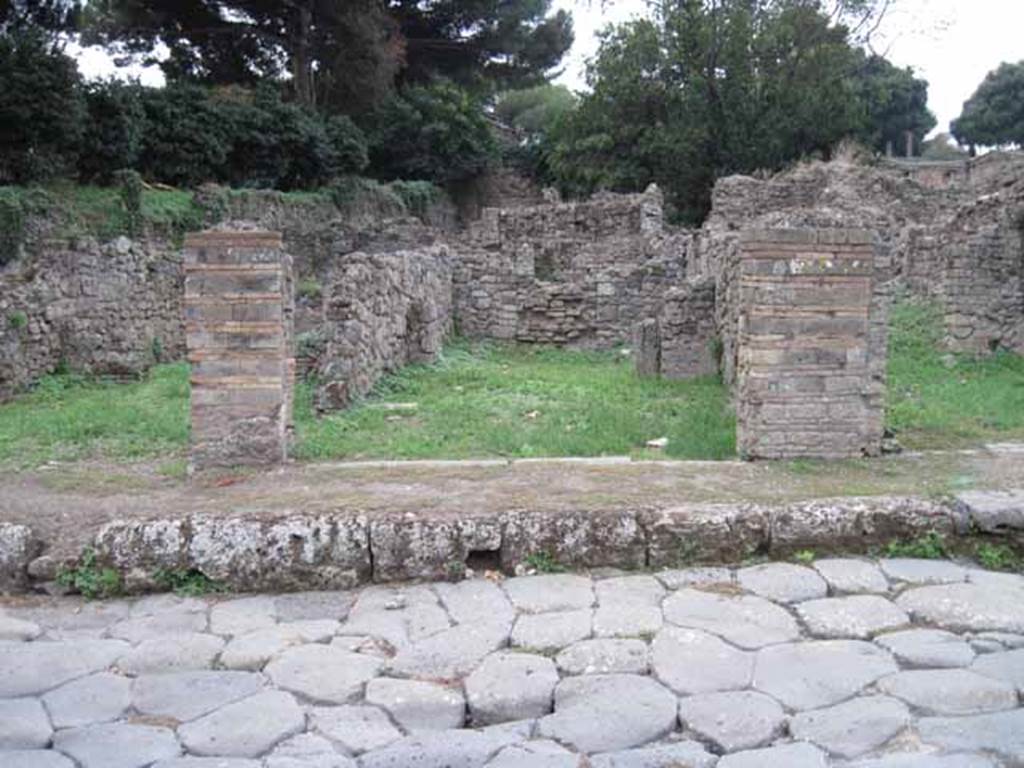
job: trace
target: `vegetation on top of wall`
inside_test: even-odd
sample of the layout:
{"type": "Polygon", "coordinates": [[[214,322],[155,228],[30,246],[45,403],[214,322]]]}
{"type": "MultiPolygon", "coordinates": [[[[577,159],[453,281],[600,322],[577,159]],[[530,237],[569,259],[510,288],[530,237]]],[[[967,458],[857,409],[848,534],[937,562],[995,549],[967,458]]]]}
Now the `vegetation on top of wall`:
{"type": "Polygon", "coordinates": [[[0,187],[0,267],[16,259],[20,254],[25,235],[25,216],[20,196],[8,188],[0,187]]]}

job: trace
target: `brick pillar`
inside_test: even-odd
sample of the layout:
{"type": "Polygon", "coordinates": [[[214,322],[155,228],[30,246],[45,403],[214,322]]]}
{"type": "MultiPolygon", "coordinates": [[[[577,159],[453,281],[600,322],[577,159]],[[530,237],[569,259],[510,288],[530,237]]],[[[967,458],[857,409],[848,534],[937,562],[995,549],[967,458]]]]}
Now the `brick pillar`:
{"type": "Polygon", "coordinates": [[[887,304],[885,300],[884,262],[876,253],[873,234],[862,230],[760,230],[741,233],[737,406],[739,452],[747,458],[850,457],[880,453],[884,410],[887,304]]]}
{"type": "Polygon", "coordinates": [[[292,282],[290,258],[284,253],[280,233],[259,231],[210,231],[187,236],[185,243],[185,306],[188,355],[191,366],[191,415],[190,470],[197,471],[213,467],[274,465],[285,460],[290,429],[294,368],[292,352],[292,282]]]}

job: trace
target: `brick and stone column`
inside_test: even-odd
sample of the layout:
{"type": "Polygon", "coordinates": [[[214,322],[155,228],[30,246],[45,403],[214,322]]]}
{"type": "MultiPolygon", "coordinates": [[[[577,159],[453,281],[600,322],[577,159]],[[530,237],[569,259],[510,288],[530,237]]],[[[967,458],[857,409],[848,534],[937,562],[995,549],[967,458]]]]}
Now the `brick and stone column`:
{"type": "Polygon", "coordinates": [[[188,355],[191,366],[191,415],[190,470],[199,471],[212,467],[273,465],[286,459],[290,427],[294,368],[292,352],[292,282],[290,258],[284,253],[280,233],[260,231],[209,231],[188,236],[185,242],[185,306],[188,355]]]}
{"type": "Polygon", "coordinates": [[[739,453],[746,458],[849,457],[879,454],[883,435],[887,310],[884,264],[876,252],[873,233],[861,230],[807,230],[746,230],[741,236],[737,403],[739,453]]]}

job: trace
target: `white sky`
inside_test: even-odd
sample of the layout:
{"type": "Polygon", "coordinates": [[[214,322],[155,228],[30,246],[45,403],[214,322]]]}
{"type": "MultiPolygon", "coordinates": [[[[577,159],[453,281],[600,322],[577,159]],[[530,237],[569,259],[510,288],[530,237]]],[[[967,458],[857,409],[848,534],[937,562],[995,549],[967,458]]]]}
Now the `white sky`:
{"type": "MultiPolygon", "coordinates": [[[[894,0],[894,7],[881,28],[876,48],[899,66],[911,66],[929,81],[929,104],[939,121],[938,131],[947,131],[949,122],[960,114],[962,105],[988,72],[1004,61],[1024,61],[1024,0],[894,0]]],[[[564,63],[565,70],[559,81],[575,89],[583,88],[584,61],[595,53],[597,45],[596,32],[607,24],[623,21],[646,12],[646,0],[606,0],[603,10],[600,0],[555,0],[555,7],[570,10],[575,19],[576,43],[564,63]]],[[[78,51],[81,70],[89,77],[105,76],[119,72],[106,54],[97,50],[78,51]]],[[[162,78],[158,70],[136,72],[145,84],[161,84],[162,78]]]]}
{"type": "MultiPolygon", "coordinates": [[[[1004,61],[1024,61],[1024,0],[894,0],[894,6],[881,28],[876,49],[899,66],[910,66],[929,82],[929,105],[939,121],[937,131],[946,131],[950,121],[959,115],[963,104],[988,72],[1004,61]]],[[[555,7],[572,11],[575,21],[576,43],[564,64],[566,70],[559,80],[572,88],[583,88],[584,61],[595,53],[597,44],[595,33],[609,23],[623,21],[646,12],[645,0],[608,0],[602,12],[600,0],[555,0],[555,7]]]]}

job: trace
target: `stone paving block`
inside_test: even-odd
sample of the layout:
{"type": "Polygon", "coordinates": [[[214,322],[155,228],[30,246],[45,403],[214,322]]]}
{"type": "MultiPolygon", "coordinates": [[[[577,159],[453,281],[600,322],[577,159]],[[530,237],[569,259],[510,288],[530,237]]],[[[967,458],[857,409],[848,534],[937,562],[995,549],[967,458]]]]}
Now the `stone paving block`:
{"type": "Polygon", "coordinates": [[[591,636],[592,630],[593,612],[590,608],[577,610],[534,615],[530,614],[521,614],[517,619],[511,633],[511,644],[515,647],[541,651],[556,651],[591,636]]]}
{"type": "Polygon", "coordinates": [[[798,615],[813,636],[828,639],[850,638],[855,639],[867,639],[881,632],[898,629],[910,623],[909,616],[889,600],[875,595],[854,595],[850,596],[807,601],[795,606],[798,615]]]}
{"type": "Polygon", "coordinates": [[[356,599],[356,591],[306,591],[274,596],[274,610],[279,622],[284,623],[321,620],[344,621],[356,599]]]}
{"type": "Polygon", "coordinates": [[[110,635],[115,638],[123,639],[135,644],[150,640],[158,641],[171,635],[206,632],[208,624],[207,613],[181,609],[173,609],[166,613],[159,613],[132,617],[118,623],[111,628],[110,635]]]}
{"type": "Polygon", "coordinates": [[[400,739],[403,735],[382,710],[371,706],[340,706],[336,707],[318,707],[310,710],[310,723],[312,728],[340,745],[350,753],[358,755],[364,752],[384,747],[400,739]]]}
{"type": "Polygon", "coordinates": [[[530,736],[532,722],[493,726],[479,730],[461,730],[423,733],[407,737],[385,748],[364,754],[360,760],[360,768],[456,768],[478,768],[505,747],[527,740],[530,736]]]}
{"type": "Polygon", "coordinates": [[[117,666],[124,674],[135,675],[206,669],[212,668],[217,657],[225,645],[225,641],[219,637],[207,634],[189,633],[173,635],[159,639],[155,638],[144,641],[118,659],[117,666]]]}
{"type": "Polygon", "coordinates": [[[229,669],[248,670],[259,670],[272,658],[288,648],[305,643],[318,643],[330,639],[338,629],[338,622],[331,620],[310,620],[276,625],[233,637],[227,644],[221,654],[219,661],[220,665],[229,669]]]}
{"type": "Polygon", "coordinates": [[[474,725],[483,725],[541,717],[551,712],[554,688],[559,681],[557,669],[549,658],[525,653],[504,652],[489,655],[464,682],[470,714],[474,725]]]}
{"type": "Polygon", "coordinates": [[[828,591],[827,585],[823,578],[811,568],[787,563],[767,563],[739,569],[736,574],[737,580],[741,588],[770,600],[787,603],[794,603],[806,600],[825,597],[828,591]]]}
{"type": "Polygon", "coordinates": [[[979,754],[969,754],[941,755],[933,753],[899,753],[883,757],[861,760],[849,764],[846,768],[1001,768],[998,764],[991,759],[979,754]]]}
{"type": "Polygon", "coordinates": [[[99,639],[116,623],[128,617],[132,606],[127,601],[119,600],[95,601],[91,603],[84,603],[74,598],[61,598],[39,605],[7,609],[8,616],[38,624],[44,633],[44,637],[49,640],[84,639],[99,639]]]}
{"type": "Polygon", "coordinates": [[[814,561],[813,566],[826,581],[831,591],[835,594],[883,593],[889,592],[889,583],[882,571],[874,562],[851,558],[827,558],[814,561]]]}
{"type": "Polygon", "coordinates": [[[1020,694],[1024,697],[1024,649],[987,654],[976,659],[970,667],[971,671],[1015,686],[1020,694]]]}
{"type": "Polygon", "coordinates": [[[679,719],[685,729],[689,729],[724,752],[754,749],[771,742],[782,730],[786,722],[786,716],[781,706],[773,699],[763,694],[751,691],[700,694],[680,699],[679,719]]]}
{"type": "Polygon", "coordinates": [[[477,622],[483,616],[496,623],[512,623],[515,613],[511,603],[500,587],[491,581],[483,579],[471,579],[455,583],[439,583],[435,587],[441,602],[455,622],[461,624],[477,622]]]}
{"type": "Polygon", "coordinates": [[[485,768],[580,768],[584,765],[582,757],[571,752],[555,742],[548,740],[535,740],[507,747],[501,750],[496,756],[486,763],[485,768]]]}
{"type": "Polygon", "coordinates": [[[1014,590],[960,583],[954,584],[926,586],[910,589],[903,593],[895,602],[916,620],[954,631],[999,631],[1024,634],[1024,602],[1014,590]]]}
{"type": "Polygon", "coordinates": [[[0,610],[0,642],[20,642],[32,640],[42,635],[42,629],[38,624],[10,616],[0,610]]]}
{"type": "Polygon", "coordinates": [[[915,585],[957,583],[966,581],[967,571],[963,566],[944,560],[935,560],[908,558],[892,558],[879,561],[880,568],[890,579],[915,585]]]}
{"type": "Polygon", "coordinates": [[[700,743],[693,741],[680,741],[633,749],[597,754],[590,758],[591,768],[677,768],[681,766],[688,768],[713,768],[717,762],[717,756],[710,754],[700,743]]]}
{"type": "Polygon", "coordinates": [[[1024,763],[1024,708],[1001,712],[963,717],[946,717],[922,718],[917,725],[918,732],[923,742],[951,751],[989,751],[1010,762],[1024,763]]]}
{"type": "Polygon", "coordinates": [[[742,689],[750,686],[754,665],[754,654],[739,650],[711,634],[698,630],[667,627],[656,635],[651,645],[651,667],[655,677],[678,694],[683,695],[742,689]]]}
{"type": "Polygon", "coordinates": [[[967,582],[977,585],[995,589],[1008,590],[1014,590],[1018,592],[1024,592],[1024,575],[1001,572],[996,572],[972,568],[967,568],[967,582]]]}
{"type": "Polygon", "coordinates": [[[367,684],[365,698],[367,704],[378,707],[386,711],[399,726],[410,733],[425,731],[460,728],[465,724],[466,702],[461,692],[446,686],[421,681],[386,678],[376,678],[367,684]]]}
{"type": "Polygon", "coordinates": [[[998,632],[983,632],[975,635],[969,635],[971,642],[981,641],[1001,646],[1000,650],[1014,650],[1024,648],[1024,635],[1014,633],[998,632]]]}
{"type": "Polygon", "coordinates": [[[161,761],[155,764],[151,768],[262,768],[262,762],[244,758],[200,757],[185,756],[161,761]]]}
{"type": "Polygon", "coordinates": [[[594,605],[595,599],[593,587],[590,579],[582,576],[567,574],[546,574],[541,575],[513,578],[507,580],[502,584],[515,609],[524,613],[541,613],[557,611],[569,611],[588,608],[594,605]]]}
{"type": "Polygon", "coordinates": [[[82,768],[142,768],[160,760],[170,759],[181,754],[181,748],[173,732],[166,728],[144,725],[122,724],[102,724],[58,731],[54,738],[53,748],[75,759],[82,768]]]}
{"type": "Polygon", "coordinates": [[[6,644],[0,656],[0,698],[12,698],[43,693],[71,680],[106,669],[131,647],[126,643],[114,640],[88,640],[6,644]]]}
{"type": "Polygon", "coordinates": [[[328,740],[315,734],[304,733],[292,737],[278,744],[265,760],[262,768],[357,768],[356,761],[338,752],[328,740]]]}
{"type": "Polygon", "coordinates": [[[388,665],[389,670],[399,676],[430,680],[446,680],[463,677],[471,672],[485,656],[508,642],[511,628],[506,622],[492,622],[487,618],[479,622],[455,626],[412,644],[401,649],[388,665]]]}
{"type": "Polygon", "coordinates": [[[622,750],[645,744],[670,732],[677,722],[677,700],[668,690],[650,678],[630,675],[590,675],[563,679],[555,689],[555,712],[538,721],[538,734],[583,752],[598,752],[622,750]]]}
{"type": "Polygon", "coordinates": [[[938,715],[966,715],[1011,709],[1017,706],[1019,700],[1014,685],[962,669],[942,669],[938,670],[916,670],[904,671],[878,680],[878,688],[882,691],[901,699],[927,714],[938,715]]]}
{"type": "Polygon", "coordinates": [[[51,750],[47,751],[35,750],[0,751],[0,763],[6,768],[75,768],[74,762],[62,754],[51,750]]]}
{"type": "Polygon", "coordinates": [[[911,716],[906,704],[883,695],[857,698],[831,707],[799,713],[790,719],[789,728],[794,739],[813,743],[836,756],[848,759],[858,757],[879,748],[899,733],[910,723],[911,716]]]}
{"type": "Polygon", "coordinates": [[[732,570],[722,567],[695,567],[683,569],[671,569],[659,571],[653,575],[668,589],[674,590],[686,587],[732,586],[736,583],[735,576],[732,570]]]}
{"type": "Polygon", "coordinates": [[[684,588],[667,597],[663,604],[664,615],[667,622],[688,628],[699,629],[718,635],[731,643],[746,649],[754,649],[798,639],[800,635],[799,628],[794,618],[782,608],[760,597],[747,595],[737,596],[719,594],[684,588]]]}
{"type": "Polygon", "coordinates": [[[770,646],[759,651],[756,658],[753,682],[754,688],[772,696],[789,708],[797,710],[815,709],[835,704],[854,695],[880,678],[897,672],[897,666],[888,652],[863,641],[829,640],[770,646]]]}
{"type": "Polygon", "coordinates": [[[378,637],[385,640],[395,648],[400,648],[448,629],[451,625],[447,612],[441,607],[435,594],[427,586],[412,586],[399,589],[382,586],[375,586],[363,590],[350,611],[348,617],[339,630],[340,635],[366,635],[378,637]]]}
{"type": "Polygon", "coordinates": [[[0,700],[0,750],[29,750],[48,747],[53,731],[49,718],[41,703],[36,699],[25,698],[19,699],[0,700]]]}
{"type": "Polygon", "coordinates": [[[342,704],[353,702],[362,694],[365,683],[378,675],[382,667],[382,660],[368,656],[347,652],[333,646],[315,644],[291,647],[266,666],[265,673],[277,687],[302,695],[315,702],[342,704]]]}
{"type": "Polygon", "coordinates": [[[878,636],[874,639],[876,643],[892,652],[901,664],[913,668],[949,668],[966,667],[975,659],[975,653],[961,637],[945,630],[923,629],[910,629],[878,636]]]}
{"type": "Polygon", "coordinates": [[[119,675],[103,672],[70,682],[44,695],[43,700],[55,728],[68,728],[118,720],[131,704],[131,681],[119,675]]]}
{"type": "Polygon", "coordinates": [[[261,595],[247,597],[215,603],[210,610],[209,631],[215,634],[231,636],[244,634],[275,625],[277,621],[276,616],[276,601],[274,597],[261,595]]]}
{"type": "Polygon", "coordinates": [[[739,752],[725,756],[718,761],[716,768],[764,768],[778,766],[788,768],[829,768],[825,753],[816,747],[806,743],[795,743],[775,747],[739,752]]]}
{"type": "Polygon", "coordinates": [[[131,701],[136,710],[145,715],[172,719],[182,722],[188,722],[229,704],[257,693],[265,685],[265,680],[261,675],[245,672],[219,671],[190,671],[166,674],[146,675],[135,679],[131,686],[131,701]]]}
{"type": "Polygon", "coordinates": [[[279,691],[265,691],[225,706],[180,727],[178,733],[182,743],[190,753],[203,756],[256,757],[266,752],[281,741],[305,729],[305,717],[292,695],[279,691]]]}
{"type": "Polygon", "coordinates": [[[649,671],[649,649],[647,643],[638,639],[618,639],[600,638],[580,641],[567,647],[556,656],[555,663],[560,671],[568,675],[624,673],[645,674],[649,671]]]}

